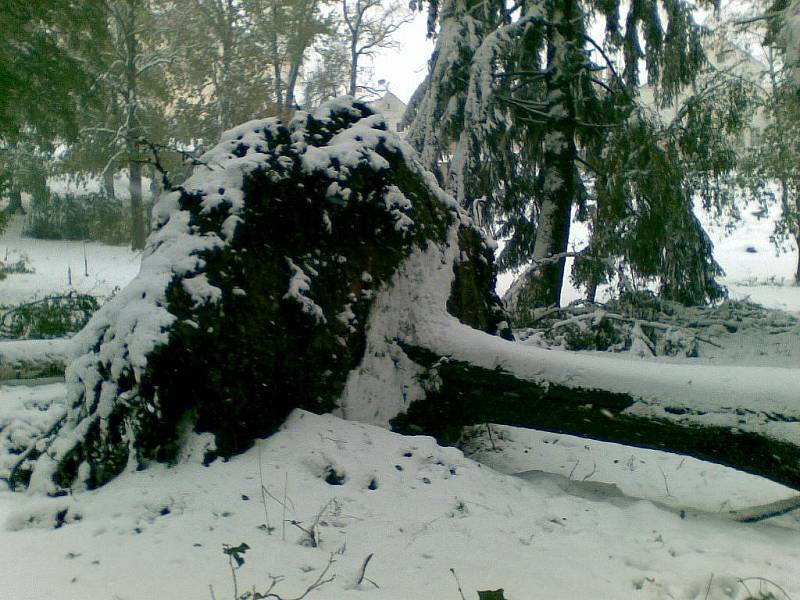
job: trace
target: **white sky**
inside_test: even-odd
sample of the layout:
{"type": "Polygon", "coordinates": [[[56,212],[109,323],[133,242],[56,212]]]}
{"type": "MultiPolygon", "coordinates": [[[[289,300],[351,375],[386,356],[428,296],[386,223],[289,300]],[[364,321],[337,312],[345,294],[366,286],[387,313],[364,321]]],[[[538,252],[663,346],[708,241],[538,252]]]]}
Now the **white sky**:
{"type": "Polygon", "coordinates": [[[388,89],[406,103],[425,76],[427,71],[427,64],[433,49],[433,42],[426,38],[427,22],[427,10],[416,14],[414,21],[403,26],[398,32],[396,38],[399,43],[399,49],[383,51],[375,60],[373,64],[374,72],[373,83],[384,78],[388,83],[388,89]]]}

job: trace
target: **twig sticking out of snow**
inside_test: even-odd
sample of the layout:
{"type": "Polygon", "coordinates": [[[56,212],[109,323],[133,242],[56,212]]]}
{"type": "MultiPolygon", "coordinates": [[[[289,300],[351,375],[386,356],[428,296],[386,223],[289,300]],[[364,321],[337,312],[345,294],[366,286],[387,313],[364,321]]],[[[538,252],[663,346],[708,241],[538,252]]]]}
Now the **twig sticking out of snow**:
{"type": "Polygon", "coordinates": [[[451,572],[456,582],[458,591],[462,599],[462,600],[466,600],[459,580],[455,571],[453,568],[450,568],[450,572],[451,572]]]}
{"type": "Polygon", "coordinates": [[[306,538],[300,542],[313,548],[318,548],[321,541],[319,528],[322,518],[329,510],[333,513],[337,514],[340,509],[339,501],[334,497],[329,500],[320,510],[315,517],[314,522],[308,527],[304,527],[298,520],[291,520],[290,523],[305,533],[306,538]],[[331,509],[332,504],[333,508],[331,509]]]}
{"type": "Polygon", "coordinates": [[[284,597],[273,591],[279,583],[286,577],[269,575],[271,582],[269,586],[265,591],[261,592],[256,591],[255,587],[251,590],[235,598],[235,600],[264,600],[270,598],[277,600],[302,600],[313,591],[331,582],[335,579],[335,575],[327,576],[330,569],[335,562],[334,555],[331,554],[325,567],[320,573],[316,580],[309,585],[299,596],[293,597],[284,597]]]}
{"type": "Polygon", "coordinates": [[[365,559],[359,572],[359,575],[356,582],[356,586],[359,586],[365,580],[372,584],[375,588],[380,589],[377,583],[366,577],[366,570],[369,563],[373,556],[373,553],[370,553],[365,559]]]}

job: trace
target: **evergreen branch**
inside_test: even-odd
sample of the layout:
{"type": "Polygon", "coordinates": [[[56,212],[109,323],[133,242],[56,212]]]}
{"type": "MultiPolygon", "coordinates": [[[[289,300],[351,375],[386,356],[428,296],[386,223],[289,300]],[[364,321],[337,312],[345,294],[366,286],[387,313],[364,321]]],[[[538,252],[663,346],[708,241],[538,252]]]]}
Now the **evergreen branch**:
{"type": "Polygon", "coordinates": [[[761,21],[766,21],[781,17],[784,11],[772,11],[761,15],[757,15],[752,17],[735,20],[734,23],[736,25],[746,25],[761,21]]]}
{"type": "Polygon", "coordinates": [[[621,82],[623,81],[616,70],[613,62],[602,47],[590,36],[587,34],[583,34],[583,38],[597,50],[606,62],[613,75],[616,80],[621,82]]]}

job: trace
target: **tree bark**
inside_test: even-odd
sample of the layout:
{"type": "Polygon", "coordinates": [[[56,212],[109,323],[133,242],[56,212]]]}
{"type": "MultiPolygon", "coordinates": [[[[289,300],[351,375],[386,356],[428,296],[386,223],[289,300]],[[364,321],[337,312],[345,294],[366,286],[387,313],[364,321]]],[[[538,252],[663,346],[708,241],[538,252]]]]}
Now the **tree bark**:
{"type": "Polygon", "coordinates": [[[116,200],[114,185],[114,174],[113,169],[109,168],[103,172],[103,186],[106,197],[112,200],[116,200]]]}

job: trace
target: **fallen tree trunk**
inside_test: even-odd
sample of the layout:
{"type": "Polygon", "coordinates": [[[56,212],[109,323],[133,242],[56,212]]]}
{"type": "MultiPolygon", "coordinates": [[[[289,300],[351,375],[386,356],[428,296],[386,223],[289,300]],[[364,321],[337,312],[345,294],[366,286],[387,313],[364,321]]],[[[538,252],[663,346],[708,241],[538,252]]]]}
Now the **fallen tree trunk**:
{"type": "MultiPolygon", "coordinates": [[[[405,352],[415,362],[428,368],[428,377],[435,378],[437,383],[424,400],[416,403],[392,421],[393,429],[405,433],[427,433],[446,443],[457,442],[464,426],[485,423],[495,423],[564,433],[611,442],[678,453],[725,465],[773,480],[800,491],[800,425],[797,414],[762,414],[764,419],[785,425],[793,425],[795,444],[787,437],[773,437],[765,434],[764,429],[748,427],[742,415],[755,410],[733,405],[715,417],[726,415],[738,426],[704,425],[694,418],[705,416],[703,409],[665,406],[663,416],[656,416],[650,405],[634,395],[600,389],[561,385],[546,381],[527,381],[501,369],[490,369],[441,356],[425,348],[402,345],[405,352]]],[[[687,403],[700,407],[703,403],[687,397],[687,403]]]]}
{"type": "Polygon", "coordinates": [[[71,349],[71,339],[54,339],[52,340],[17,340],[0,342],[0,382],[11,380],[59,377],[63,375],[71,349]]]}
{"type": "Polygon", "coordinates": [[[508,320],[494,292],[493,252],[466,214],[436,186],[434,178],[420,167],[412,151],[364,105],[345,98],[326,105],[313,114],[299,113],[287,126],[274,119],[247,123],[226,133],[182,187],[164,195],[154,211],[160,225],[149,239],[139,276],[96,314],[75,340],[79,355],[66,371],[70,391],[63,419],[43,438],[22,449],[11,483],[54,494],[74,486],[97,487],[131,464],[176,460],[187,436],[204,433],[208,460],[244,451],[256,438],[271,434],[296,407],[438,436],[444,442],[456,441],[464,425],[490,421],[548,429],[688,454],[762,475],[800,489],[800,404],[793,376],[776,369],[761,373],[768,382],[750,382],[740,375],[547,351],[510,342],[508,320]]]}
{"type": "Polygon", "coordinates": [[[457,443],[464,426],[490,422],[552,431],[688,455],[759,475],[800,490],[800,396],[797,392],[798,373],[795,369],[695,366],[556,351],[529,346],[489,336],[460,322],[448,312],[445,301],[452,279],[447,270],[447,248],[442,257],[412,258],[420,263],[403,267],[410,272],[425,271],[426,286],[408,284],[413,278],[397,276],[380,315],[381,323],[369,323],[380,334],[369,342],[366,358],[350,380],[341,403],[344,416],[390,425],[399,432],[432,434],[443,443],[457,443]],[[403,400],[392,403],[386,373],[393,369],[413,371],[419,390],[405,383],[403,400]],[[396,323],[388,306],[406,307],[405,321],[396,323]],[[381,406],[383,414],[372,409],[381,406]],[[384,358],[391,355],[391,366],[384,358]]]}

